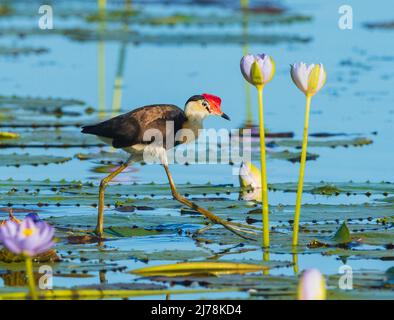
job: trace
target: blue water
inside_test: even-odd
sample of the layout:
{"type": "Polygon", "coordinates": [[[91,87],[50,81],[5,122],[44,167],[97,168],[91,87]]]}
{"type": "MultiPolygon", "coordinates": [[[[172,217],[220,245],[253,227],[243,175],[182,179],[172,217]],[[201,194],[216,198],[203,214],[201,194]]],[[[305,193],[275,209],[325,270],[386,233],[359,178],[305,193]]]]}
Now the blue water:
{"type": "MultiPolygon", "coordinates": [[[[291,0],[279,2],[295,12],[313,16],[313,21],[291,25],[251,26],[248,32],[259,33],[289,34],[313,38],[308,44],[249,44],[249,53],[269,53],[276,61],[277,71],[273,81],[264,89],[266,127],[272,131],[292,131],[300,139],[303,127],[305,97],[292,83],[289,74],[289,64],[299,61],[324,64],[328,75],[326,87],[313,98],[309,132],[334,132],[356,133],[373,139],[373,144],[362,148],[314,148],[309,150],[319,154],[320,158],[307,164],[305,181],[394,181],[394,155],[392,148],[394,101],[393,81],[394,75],[394,50],[393,33],[389,31],[369,30],[362,26],[367,22],[392,20],[393,2],[388,0],[377,2],[348,0],[346,4],[353,6],[354,24],[353,30],[341,30],[338,26],[338,9],[344,1],[330,0],[291,0]],[[349,60],[353,66],[345,65],[349,60]],[[371,135],[375,130],[379,134],[371,135]]],[[[127,111],[139,106],[155,103],[172,103],[182,107],[189,96],[204,92],[219,95],[223,100],[223,110],[233,119],[230,123],[220,118],[209,118],[204,125],[209,128],[236,128],[242,126],[245,116],[245,100],[244,81],[239,70],[239,63],[244,48],[239,45],[176,45],[160,46],[149,44],[127,45],[123,84],[122,110],[127,111]]],[[[24,95],[81,99],[97,110],[99,103],[98,80],[98,46],[96,42],[76,42],[60,36],[37,36],[21,39],[10,36],[1,36],[0,44],[45,47],[49,49],[49,53],[37,56],[0,57],[0,95],[24,95]]],[[[98,181],[102,175],[91,172],[92,163],[74,159],[62,165],[50,165],[46,167],[0,167],[0,178],[28,179],[74,179],[98,181]]],[[[236,172],[230,165],[198,165],[190,166],[172,165],[171,169],[176,182],[207,183],[238,183],[236,172]]],[[[193,241],[181,237],[177,239],[140,239],[111,241],[111,245],[122,250],[129,247],[147,249],[170,246],[174,248],[194,248],[193,241]]],[[[120,43],[109,42],[105,45],[105,101],[107,112],[111,112],[112,91],[115,78],[120,43]]],[[[298,177],[298,164],[270,159],[268,163],[268,182],[296,181],[298,177]]],[[[318,255],[299,255],[299,269],[318,267],[325,274],[335,274],[343,263],[335,258],[318,255]]],[[[164,171],[160,166],[136,166],[136,170],[121,174],[121,181],[166,182],[164,171]]],[[[236,25],[227,28],[211,27],[202,30],[182,27],[134,27],[145,32],[217,32],[240,32],[241,27],[236,25]]],[[[340,197],[333,199],[305,194],[304,203],[361,203],[369,200],[364,197],[340,197]]],[[[151,12],[190,12],[197,7],[171,5],[145,4],[140,1],[135,6],[151,12]]],[[[32,16],[0,20],[0,27],[37,26],[37,16],[32,9],[32,16]]],[[[385,270],[393,263],[376,260],[351,260],[350,265],[358,270],[365,268],[385,270]]],[[[30,149],[28,153],[72,156],[87,150],[76,149],[30,149]]],[[[295,202],[295,194],[272,193],[269,198],[272,204],[295,202]]],[[[63,20],[57,17],[55,5],[55,26],[86,25],[78,19],[63,20]]],[[[204,13],[225,14],[231,7],[212,6],[200,10],[204,13]]],[[[91,283],[91,278],[59,281],[60,285],[91,283]]],[[[257,108],[256,91],[252,88],[253,116],[257,123],[257,108]]],[[[115,282],[127,280],[125,275],[108,273],[109,280],[115,282]]],[[[292,274],[292,268],[282,268],[271,272],[275,274],[292,274]]],[[[273,259],[292,260],[288,255],[274,255],[273,259]]],[[[128,262],[128,268],[141,267],[140,263],[128,262]]],[[[256,250],[245,257],[256,257],[262,254],[256,250]]],[[[11,152],[26,153],[26,150],[15,149],[11,152]]],[[[0,148],[0,155],[11,151],[0,148]]]]}

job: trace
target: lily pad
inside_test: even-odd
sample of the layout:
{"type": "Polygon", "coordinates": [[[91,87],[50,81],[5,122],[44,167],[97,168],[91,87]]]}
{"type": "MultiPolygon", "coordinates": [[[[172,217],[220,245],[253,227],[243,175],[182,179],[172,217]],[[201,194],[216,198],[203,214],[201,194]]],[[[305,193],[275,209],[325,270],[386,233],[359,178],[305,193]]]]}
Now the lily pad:
{"type": "MultiPolygon", "coordinates": [[[[272,152],[268,153],[268,158],[280,160],[286,160],[294,163],[296,162],[300,162],[301,156],[301,152],[291,152],[287,150],[283,150],[285,151],[276,152],[272,152]]],[[[307,161],[314,160],[318,159],[319,155],[317,154],[311,153],[307,153],[306,159],[307,161]]]]}
{"type": "Polygon", "coordinates": [[[13,153],[11,154],[5,154],[0,160],[0,166],[14,166],[16,167],[28,165],[35,166],[42,165],[55,164],[59,164],[64,163],[72,159],[69,157],[54,156],[46,155],[42,155],[20,154],[13,153]]]}
{"type": "Polygon", "coordinates": [[[387,250],[383,248],[376,250],[349,249],[335,248],[336,249],[331,249],[324,252],[323,255],[333,255],[338,256],[342,258],[363,259],[377,259],[381,260],[388,261],[394,260],[394,250],[387,250]]]}
{"type": "Polygon", "coordinates": [[[87,28],[69,28],[65,29],[61,28],[56,28],[43,33],[39,29],[17,28],[1,28],[0,34],[27,36],[34,36],[38,34],[43,35],[60,35],[68,37],[73,40],[78,41],[112,41],[130,43],[138,43],[162,45],[170,45],[182,43],[184,45],[199,44],[205,45],[210,44],[239,44],[250,43],[248,44],[259,43],[275,44],[284,43],[307,43],[311,41],[311,37],[294,35],[271,33],[273,34],[250,34],[246,35],[240,34],[234,34],[212,33],[203,35],[196,33],[187,34],[173,33],[141,33],[133,30],[115,29],[100,30],[87,28]]]}
{"type": "MultiPolygon", "coordinates": [[[[308,147],[328,147],[330,148],[356,146],[354,147],[370,145],[374,142],[371,139],[363,137],[356,137],[358,138],[350,139],[326,140],[312,140],[308,141],[308,147]]],[[[298,148],[302,148],[302,140],[288,140],[284,139],[282,140],[275,140],[269,145],[276,146],[289,147],[298,148]]]]}
{"type": "Polygon", "coordinates": [[[85,104],[83,101],[75,99],[52,98],[30,97],[19,96],[13,95],[15,96],[0,96],[0,110],[15,109],[21,109],[33,111],[49,112],[53,112],[66,107],[77,106],[81,106],[85,104]]]}
{"type": "Polygon", "coordinates": [[[0,46],[0,55],[7,56],[17,56],[24,55],[33,54],[37,55],[47,53],[49,50],[47,48],[39,47],[18,47],[0,46]]]}
{"type": "Polygon", "coordinates": [[[128,260],[132,259],[141,261],[146,262],[153,260],[166,261],[183,261],[206,258],[206,257],[210,256],[209,252],[202,250],[169,250],[157,251],[149,252],[141,250],[130,250],[126,251],[114,250],[78,250],[77,252],[65,255],[62,257],[69,259],[81,259],[81,261],[98,260],[117,261],[128,260]]]}
{"type": "MultiPolygon", "coordinates": [[[[389,182],[368,182],[325,182],[321,182],[314,182],[316,183],[308,182],[304,183],[303,191],[307,193],[318,195],[318,194],[328,196],[336,196],[340,194],[349,195],[364,195],[368,196],[375,195],[382,195],[387,196],[394,193],[394,184],[389,182]]],[[[285,183],[274,183],[269,185],[270,190],[275,191],[293,192],[297,192],[298,185],[294,182],[287,182],[285,183]]]]}
{"type": "Polygon", "coordinates": [[[75,130],[68,130],[60,131],[39,129],[34,131],[27,131],[19,132],[20,139],[0,140],[0,148],[13,148],[17,147],[22,148],[54,148],[89,147],[97,147],[106,145],[95,137],[88,135],[84,135],[75,130]]]}

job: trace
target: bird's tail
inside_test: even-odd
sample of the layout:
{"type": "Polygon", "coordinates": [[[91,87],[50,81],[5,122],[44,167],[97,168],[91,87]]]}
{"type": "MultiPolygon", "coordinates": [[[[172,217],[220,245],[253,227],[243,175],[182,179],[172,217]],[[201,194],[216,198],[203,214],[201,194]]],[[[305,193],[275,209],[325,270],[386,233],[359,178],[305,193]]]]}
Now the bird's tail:
{"type": "Polygon", "coordinates": [[[87,134],[94,134],[95,130],[95,125],[85,125],[87,126],[83,126],[81,132],[87,134]]]}

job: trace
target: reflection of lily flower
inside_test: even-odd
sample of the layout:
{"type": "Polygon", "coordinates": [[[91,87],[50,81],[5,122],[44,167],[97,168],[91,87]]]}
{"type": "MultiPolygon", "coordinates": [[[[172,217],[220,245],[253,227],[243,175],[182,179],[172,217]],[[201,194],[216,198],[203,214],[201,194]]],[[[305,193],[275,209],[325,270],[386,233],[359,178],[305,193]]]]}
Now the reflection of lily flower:
{"type": "Polygon", "coordinates": [[[298,287],[298,300],[326,300],[326,289],[325,280],[319,270],[315,269],[308,269],[303,272],[298,287]]]}
{"type": "Polygon", "coordinates": [[[260,170],[250,162],[242,162],[239,173],[239,177],[240,185],[243,190],[241,192],[240,198],[247,201],[261,201],[261,177],[260,170]]]}
{"type": "Polygon", "coordinates": [[[323,87],[326,81],[326,72],[322,64],[312,64],[308,65],[302,62],[291,65],[291,76],[293,81],[296,85],[305,95],[309,95],[313,96],[323,87]]]}
{"type": "Polygon", "coordinates": [[[241,187],[244,188],[250,187],[253,189],[257,188],[261,188],[261,181],[260,170],[250,162],[242,162],[241,167],[240,165],[239,178],[241,187]]]}
{"type": "Polygon", "coordinates": [[[36,223],[30,218],[26,218],[19,224],[12,221],[8,221],[0,226],[0,240],[8,250],[16,254],[22,254],[31,257],[47,251],[54,245],[53,238],[55,229],[45,222],[36,223]]]}

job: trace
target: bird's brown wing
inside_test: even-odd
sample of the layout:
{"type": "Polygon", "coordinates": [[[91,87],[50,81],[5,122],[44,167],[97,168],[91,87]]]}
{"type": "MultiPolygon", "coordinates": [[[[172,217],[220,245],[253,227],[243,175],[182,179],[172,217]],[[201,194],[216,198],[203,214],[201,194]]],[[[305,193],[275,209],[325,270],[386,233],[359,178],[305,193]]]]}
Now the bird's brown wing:
{"type": "Polygon", "coordinates": [[[165,139],[166,135],[166,122],[173,122],[174,126],[174,134],[181,129],[183,124],[187,120],[183,110],[174,105],[151,105],[136,109],[128,113],[121,115],[95,125],[85,126],[83,127],[82,132],[112,139],[112,145],[116,148],[122,148],[131,146],[137,144],[150,144],[154,139],[144,141],[144,135],[148,129],[157,129],[159,133],[160,131],[163,138],[163,142],[166,143],[165,139]]]}

